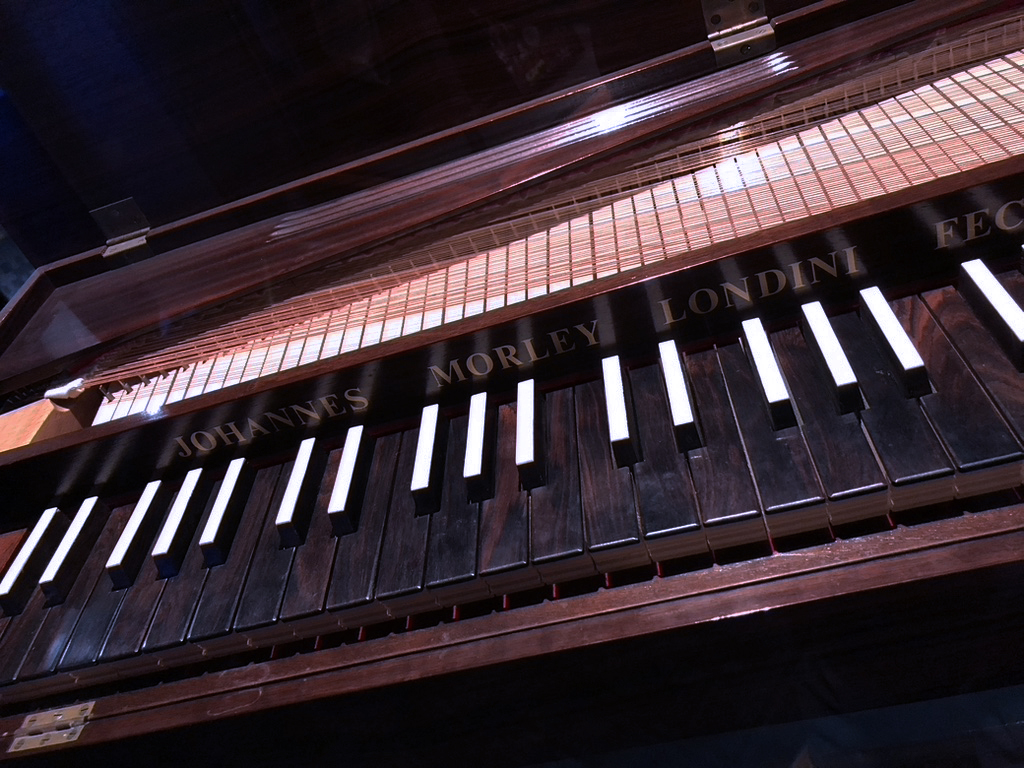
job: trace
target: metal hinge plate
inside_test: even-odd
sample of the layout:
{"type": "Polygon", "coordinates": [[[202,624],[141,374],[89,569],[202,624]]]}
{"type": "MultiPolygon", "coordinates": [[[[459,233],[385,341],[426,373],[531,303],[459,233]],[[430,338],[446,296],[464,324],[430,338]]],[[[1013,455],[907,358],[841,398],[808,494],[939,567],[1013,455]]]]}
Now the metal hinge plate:
{"type": "Polygon", "coordinates": [[[66,744],[76,741],[81,734],[87,721],[93,710],[95,701],[85,703],[28,715],[16,731],[7,753],[21,752],[53,746],[66,744]]]}
{"type": "Polygon", "coordinates": [[[776,46],[774,29],[764,11],[763,0],[701,0],[708,32],[708,38],[712,45],[719,67],[738,63],[772,51],[776,46]]]}

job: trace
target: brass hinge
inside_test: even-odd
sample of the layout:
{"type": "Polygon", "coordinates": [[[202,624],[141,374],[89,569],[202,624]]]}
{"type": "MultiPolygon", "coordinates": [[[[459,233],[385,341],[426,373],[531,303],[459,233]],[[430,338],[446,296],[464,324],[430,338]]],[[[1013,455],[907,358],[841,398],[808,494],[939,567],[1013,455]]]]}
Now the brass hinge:
{"type": "Polygon", "coordinates": [[[95,701],[85,703],[28,715],[16,731],[7,751],[8,753],[28,751],[45,747],[68,744],[77,740],[81,734],[87,721],[93,710],[95,701]]]}
{"type": "Polygon", "coordinates": [[[719,67],[735,64],[775,50],[776,44],[773,26],[764,11],[764,0],[701,0],[711,44],[719,67]]]}

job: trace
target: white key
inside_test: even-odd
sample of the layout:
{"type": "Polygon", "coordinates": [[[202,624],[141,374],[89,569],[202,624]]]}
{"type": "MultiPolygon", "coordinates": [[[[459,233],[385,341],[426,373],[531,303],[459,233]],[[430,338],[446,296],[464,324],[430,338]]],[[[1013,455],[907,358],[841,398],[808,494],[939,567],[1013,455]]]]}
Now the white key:
{"type": "Polygon", "coordinates": [[[622,372],[619,356],[615,355],[602,359],[602,374],[610,442],[615,459],[619,467],[634,463],[638,460],[638,453],[630,428],[627,410],[622,372]]]}
{"type": "Polygon", "coordinates": [[[308,474],[312,474],[310,471],[316,438],[306,438],[300,444],[275,520],[283,547],[291,547],[299,545],[304,538],[305,530],[305,504],[300,504],[303,489],[308,474]]]}
{"type": "Polygon", "coordinates": [[[486,436],[487,428],[487,393],[481,392],[471,396],[467,432],[466,452],[463,469],[463,476],[466,483],[470,500],[479,501],[488,496],[489,474],[486,466],[487,450],[486,436]]]}
{"type": "Polygon", "coordinates": [[[44,511],[14,558],[0,582],[0,604],[8,614],[21,611],[23,600],[27,597],[34,583],[30,582],[35,565],[46,552],[45,541],[54,538],[54,534],[60,534],[61,519],[66,523],[58,508],[53,507],[44,511]]]}
{"type": "Polygon", "coordinates": [[[861,401],[857,379],[846,355],[841,346],[820,302],[813,302],[802,305],[801,309],[805,320],[805,335],[818,352],[828,369],[842,412],[848,412],[860,406],[861,401]]]}
{"type": "Polygon", "coordinates": [[[700,439],[688,386],[676,344],[674,340],[666,340],[659,344],[661,367],[665,383],[674,430],[679,448],[684,450],[699,447],[700,439]]]}
{"type": "Polygon", "coordinates": [[[927,393],[929,389],[927,374],[923,361],[912,342],[878,287],[873,287],[859,291],[867,313],[867,319],[880,335],[884,345],[895,365],[908,395],[915,396],[927,393]]]}
{"type": "Polygon", "coordinates": [[[755,318],[743,321],[742,326],[748,355],[760,381],[762,393],[766,401],[773,426],[777,429],[795,425],[795,412],[782,374],[764,328],[760,321],[755,318]]]}
{"type": "Polygon", "coordinates": [[[437,437],[439,416],[439,405],[433,404],[423,408],[419,429],[411,485],[418,513],[423,514],[436,511],[440,500],[438,470],[439,450],[437,437]]]}
{"type": "Polygon", "coordinates": [[[143,560],[147,543],[144,533],[140,533],[144,522],[148,522],[147,529],[155,529],[156,525],[150,522],[159,514],[159,510],[151,511],[162,484],[158,479],[147,484],[128,521],[106,563],[105,568],[116,588],[127,587],[134,579],[143,560]]]}
{"type": "Polygon", "coordinates": [[[975,310],[988,324],[1018,370],[1024,370],[1024,312],[986,265],[979,258],[961,264],[961,291],[975,310]]]}
{"type": "Polygon", "coordinates": [[[95,496],[83,501],[70,525],[40,578],[39,584],[51,602],[60,602],[65,598],[74,576],[90,546],[94,540],[99,528],[100,506],[95,496]]]}
{"type": "Polygon", "coordinates": [[[199,546],[203,553],[207,566],[212,567],[225,561],[230,543],[237,526],[243,500],[243,494],[235,491],[243,484],[239,481],[246,468],[246,460],[241,457],[232,460],[229,464],[206,522],[200,536],[199,546]]]}
{"type": "Polygon", "coordinates": [[[537,487],[543,483],[543,475],[540,449],[538,444],[540,437],[538,404],[534,379],[528,379],[518,383],[517,389],[516,442],[516,463],[522,485],[527,488],[537,487]]]}
{"type": "Polygon", "coordinates": [[[178,571],[182,555],[190,537],[189,524],[190,512],[193,508],[193,497],[203,472],[202,468],[195,468],[187,473],[166,517],[151,554],[160,575],[164,577],[174,576],[178,571]]]}
{"type": "Polygon", "coordinates": [[[357,503],[357,494],[353,493],[353,487],[356,477],[356,472],[363,431],[362,424],[348,428],[344,445],[327,512],[336,534],[351,532],[354,528],[354,521],[357,503]]]}

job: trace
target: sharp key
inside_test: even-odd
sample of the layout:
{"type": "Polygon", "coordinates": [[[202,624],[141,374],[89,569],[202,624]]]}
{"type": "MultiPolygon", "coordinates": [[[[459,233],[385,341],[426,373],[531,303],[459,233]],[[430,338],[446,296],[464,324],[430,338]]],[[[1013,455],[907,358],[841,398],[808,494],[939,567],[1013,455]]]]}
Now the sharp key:
{"type": "Polygon", "coordinates": [[[325,452],[318,449],[316,445],[316,438],[310,437],[302,441],[293,464],[275,519],[275,523],[282,547],[296,547],[304,541],[308,530],[316,496],[323,475],[327,457],[325,452]]]}
{"type": "Polygon", "coordinates": [[[487,394],[481,392],[471,396],[463,474],[466,485],[469,501],[482,501],[493,496],[493,481],[492,450],[494,429],[490,419],[487,407],[487,394]]]}
{"type": "Polygon", "coordinates": [[[803,324],[804,336],[825,365],[831,382],[834,388],[833,392],[839,406],[840,413],[849,413],[860,408],[862,404],[858,381],[847,357],[841,346],[820,302],[815,301],[801,306],[804,321],[803,324]]]}
{"type": "Polygon", "coordinates": [[[667,340],[659,344],[661,363],[661,369],[665,384],[677,447],[681,452],[699,447],[701,443],[691,396],[675,341],[667,340]]]}
{"type": "Polygon", "coordinates": [[[893,363],[907,396],[915,397],[931,392],[927,373],[923,360],[906,332],[896,317],[891,307],[877,287],[860,290],[863,306],[866,310],[863,315],[868,324],[879,336],[883,346],[893,363]]]}
{"type": "Polygon", "coordinates": [[[67,529],[69,520],[56,506],[46,510],[38,520],[14,558],[0,583],[0,605],[7,615],[21,612],[42,571],[46,554],[52,552],[67,529]]]}
{"type": "Polygon", "coordinates": [[[538,487],[544,483],[543,459],[541,447],[543,445],[541,417],[542,411],[534,380],[529,379],[519,382],[517,390],[516,421],[516,464],[523,487],[527,489],[538,487]]]}
{"type": "Polygon", "coordinates": [[[84,500],[38,582],[51,605],[63,602],[76,576],[101,530],[109,510],[94,496],[84,500]]]}
{"type": "Polygon", "coordinates": [[[440,501],[440,490],[442,482],[443,458],[445,453],[447,430],[439,427],[439,404],[425,406],[422,412],[418,433],[413,470],[410,488],[414,499],[417,514],[427,514],[437,511],[440,501]]]}
{"type": "Polygon", "coordinates": [[[796,414],[786,384],[764,328],[760,321],[755,318],[742,322],[746,352],[757,375],[773,427],[777,430],[796,425],[796,414]]]}
{"type": "Polygon", "coordinates": [[[327,513],[336,535],[343,535],[354,531],[366,483],[366,472],[369,456],[363,457],[363,424],[348,428],[328,506],[327,513]]]}
{"type": "Polygon", "coordinates": [[[197,467],[187,473],[166,517],[151,554],[153,560],[161,577],[169,577],[177,574],[201,510],[199,485],[203,477],[203,470],[197,467]]]}
{"type": "Polygon", "coordinates": [[[202,551],[206,565],[212,567],[224,563],[239,523],[243,509],[253,483],[255,474],[250,464],[243,458],[239,457],[232,460],[229,464],[200,537],[199,546],[202,551]]]}
{"type": "Polygon", "coordinates": [[[602,359],[602,374],[604,389],[604,397],[609,429],[609,438],[616,464],[619,468],[635,464],[641,457],[635,425],[630,417],[620,359],[616,354],[602,359]]]}
{"type": "Polygon", "coordinates": [[[159,526],[167,502],[168,484],[158,480],[148,482],[104,567],[116,589],[127,587],[134,581],[145,558],[146,553],[159,526]]]}
{"type": "Polygon", "coordinates": [[[961,264],[960,275],[960,290],[976,313],[988,326],[1018,371],[1024,371],[1024,312],[986,265],[979,258],[961,264]]]}

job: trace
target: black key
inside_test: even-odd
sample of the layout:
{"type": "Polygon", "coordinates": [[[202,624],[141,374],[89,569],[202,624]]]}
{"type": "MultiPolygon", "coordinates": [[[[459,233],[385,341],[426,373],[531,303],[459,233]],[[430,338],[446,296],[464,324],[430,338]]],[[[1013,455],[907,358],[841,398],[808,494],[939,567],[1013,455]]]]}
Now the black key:
{"type": "Polygon", "coordinates": [[[686,357],[685,362],[689,379],[692,384],[694,403],[699,414],[705,445],[700,448],[689,450],[688,455],[696,494],[709,544],[714,551],[735,546],[768,542],[768,535],[745,456],[716,351],[711,350],[686,357]]]}
{"type": "Polygon", "coordinates": [[[795,426],[775,430],[757,400],[757,383],[744,353],[736,344],[719,348],[719,355],[736,420],[742,436],[747,458],[761,502],[770,534],[776,538],[828,528],[828,519],[824,504],[825,498],[818,481],[812,461],[799,429],[795,426]]]}
{"type": "MultiPolygon", "coordinates": [[[[208,480],[196,489],[201,493],[192,502],[196,508],[197,523],[192,527],[193,535],[185,544],[180,567],[174,577],[168,577],[143,645],[144,652],[179,646],[185,642],[195,609],[203,588],[208,571],[203,553],[198,544],[215,503],[222,483],[221,478],[210,482],[210,473],[206,472],[208,480]]],[[[184,657],[198,656],[201,651],[193,646],[186,646],[183,650],[184,657]]]]}
{"type": "Polygon", "coordinates": [[[553,583],[594,573],[595,568],[592,560],[584,555],[584,535],[576,425],[575,405],[572,387],[546,393],[543,402],[545,484],[530,490],[531,551],[533,562],[545,582],[553,583]]]}
{"type": "Polygon", "coordinates": [[[403,432],[395,477],[396,483],[391,498],[381,551],[375,594],[376,599],[388,601],[388,609],[398,616],[407,615],[434,603],[422,596],[426,547],[431,520],[431,515],[418,515],[413,496],[409,492],[417,450],[419,429],[403,432]]]}
{"type": "Polygon", "coordinates": [[[468,415],[450,420],[445,475],[440,508],[432,517],[427,545],[427,554],[424,580],[427,589],[433,591],[435,599],[442,605],[452,605],[477,599],[487,594],[486,584],[476,579],[476,559],[480,509],[479,503],[469,500],[461,470],[461,458],[465,455],[467,439],[468,415]]]}
{"type": "Polygon", "coordinates": [[[516,409],[517,417],[515,439],[516,450],[515,461],[522,485],[526,489],[534,488],[544,483],[544,441],[543,402],[536,388],[535,380],[527,379],[517,384],[517,402],[516,409]]]}
{"type": "MultiPolygon", "coordinates": [[[[261,535],[271,527],[276,508],[272,505],[279,496],[288,477],[282,476],[282,465],[274,465],[256,470],[252,487],[246,499],[235,538],[224,562],[208,569],[207,578],[189,632],[189,640],[205,646],[202,641],[226,635],[230,632],[242,593],[261,535]]],[[[275,540],[268,535],[270,542],[275,540]]]]}
{"type": "Polygon", "coordinates": [[[110,591],[109,582],[104,576],[101,580],[106,559],[129,516],[132,508],[126,505],[108,514],[104,507],[103,514],[97,515],[101,531],[93,540],[91,549],[75,578],[68,588],[63,601],[49,610],[31,646],[28,650],[17,674],[18,679],[26,679],[51,673],[56,669],[91,593],[98,583],[101,589],[110,591]]]}
{"type": "Polygon", "coordinates": [[[799,328],[790,328],[771,335],[771,340],[797,406],[803,416],[801,428],[827,498],[829,517],[834,526],[887,515],[889,510],[887,479],[878,462],[855,413],[839,413],[835,400],[830,391],[830,382],[799,328]]]}
{"type": "Polygon", "coordinates": [[[708,545],[700,525],[695,495],[686,456],[680,452],[665,391],[662,385],[663,373],[660,365],[649,365],[629,371],[639,437],[644,449],[644,459],[633,466],[638,503],[647,547],[653,561],[663,561],[708,552],[708,545]]]}
{"type": "MultiPolygon", "coordinates": [[[[323,610],[338,538],[334,534],[333,526],[327,512],[334,486],[335,473],[326,475],[320,478],[319,492],[316,498],[308,502],[312,508],[306,541],[296,549],[282,603],[280,614],[280,619],[292,619],[321,613],[323,610]]],[[[328,461],[328,466],[337,466],[332,455],[328,461]]],[[[343,448],[333,453],[343,452],[343,448]]]]}
{"type": "Polygon", "coordinates": [[[801,306],[802,317],[801,324],[807,344],[814,350],[821,365],[827,373],[827,381],[841,412],[845,413],[860,409],[862,402],[858,382],[847,357],[840,344],[820,302],[811,302],[801,306]]]}
{"type": "Polygon", "coordinates": [[[910,328],[912,337],[935,383],[935,392],[921,397],[921,403],[933,426],[942,440],[957,470],[957,492],[959,496],[970,496],[1010,488],[1019,485],[1022,454],[1018,443],[995,411],[988,398],[919,297],[909,297],[895,302],[894,311],[904,326],[910,328]]]}
{"type": "Polygon", "coordinates": [[[332,611],[340,611],[339,618],[345,626],[356,626],[385,618],[388,614],[382,603],[374,601],[374,579],[377,572],[387,516],[393,490],[397,487],[396,468],[402,440],[402,434],[391,434],[375,440],[369,468],[364,498],[364,511],[355,532],[338,538],[332,577],[327,596],[327,608],[332,611]]]}
{"type": "Polygon", "coordinates": [[[861,411],[860,417],[891,482],[890,495],[893,508],[897,510],[950,500],[954,497],[953,467],[915,399],[906,398],[901,369],[894,369],[887,354],[876,342],[862,321],[850,312],[833,318],[833,327],[855,371],[868,407],[861,411]]]}
{"type": "MultiPolygon", "coordinates": [[[[581,493],[587,549],[598,569],[606,573],[647,563],[648,555],[640,540],[638,519],[629,466],[616,466],[609,440],[608,411],[605,400],[606,390],[601,382],[595,382],[575,386],[577,431],[580,466],[581,493]]],[[[626,410],[624,397],[621,411],[626,410]]],[[[621,372],[615,359],[615,369],[621,372]]]]}
{"type": "MultiPolygon", "coordinates": [[[[961,294],[950,287],[924,293],[923,298],[958,351],[975,375],[1019,439],[1024,438],[1024,373],[1019,372],[1006,355],[995,338],[977,317],[961,294]]],[[[1024,295],[1024,282],[1018,274],[1001,280],[1013,294],[1024,295]]]]}
{"type": "Polygon", "coordinates": [[[234,630],[243,632],[272,624],[277,618],[295,551],[295,547],[281,547],[279,534],[276,527],[276,515],[280,507],[292,471],[293,463],[288,461],[281,469],[281,480],[277,484],[268,514],[253,553],[248,574],[235,618],[234,630]]]}
{"type": "Polygon", "coordinates": [[[483,502],[480,517],[478,560],[479,573],[495,594],[503,594],[536,585],[540,578],[529,565],[530,522],[528,492],[520,487],[515,461],[516,405],[508,404],[498,407],[496,431],[497,450],[495,487],[493,497],[483,502]]]}

